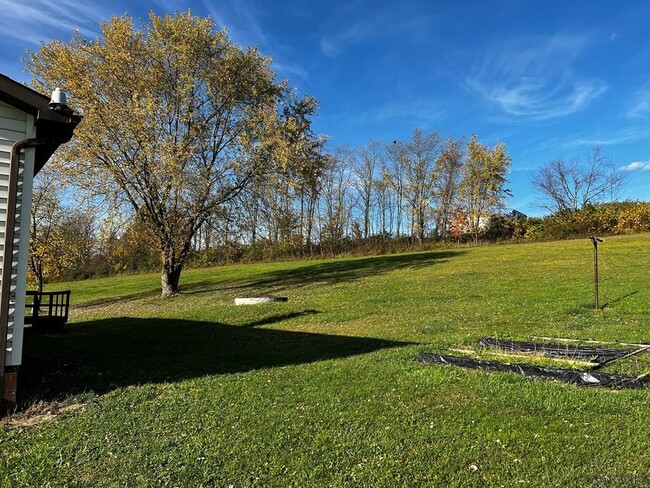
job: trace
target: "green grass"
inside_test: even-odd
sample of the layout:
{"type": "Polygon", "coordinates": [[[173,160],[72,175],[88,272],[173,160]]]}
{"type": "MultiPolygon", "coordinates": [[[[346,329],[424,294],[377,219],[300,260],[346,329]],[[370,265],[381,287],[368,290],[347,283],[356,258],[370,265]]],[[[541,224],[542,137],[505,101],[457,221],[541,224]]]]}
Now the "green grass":
{"type": "MultiPolygon", "coordinates": [[[[280,486],[459,486],[650,486],[650,391],[613,391],[531,380],[515,375],[422,365],[413,360],[419,351],[448,353],[454,348],[475,348],[481,336],[528,340],[536,335],[620,342],[650,342],[650,234],[609,238],[600,248],[602,311],[593,311],[592,245],[589,240],[463,248],[369,258],[248,265],[185,271],[180,281],[184,294],[164,301],[158,298],[158,275],[129,276],[57,285],[72,290],[72,321],[63,335],[26,334],[22,384],[24,401],[54,401],[61,405],[83,402],[83,407],[34,426],[0,426],[0,486],[280,486]],[[233,298],[264,293],[288,296],[287,303],[236,308],[233,298]]],[[[609,367],[607,371],[637,374],[650,368],[647,356],[609,367]]]]}

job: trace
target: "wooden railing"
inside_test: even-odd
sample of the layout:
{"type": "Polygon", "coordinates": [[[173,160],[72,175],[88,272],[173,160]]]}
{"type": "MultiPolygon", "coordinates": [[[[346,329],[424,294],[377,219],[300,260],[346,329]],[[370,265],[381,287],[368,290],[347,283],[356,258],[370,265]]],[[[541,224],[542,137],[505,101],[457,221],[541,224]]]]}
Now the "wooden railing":
{"type": "Polygon", "coordinates": [[[25,324],[31,324],[35,329],[50,330],[61,330],[68,319],[70,296],[70,290],[65,291],[49,292],[26,291],[26,303],[25,324]]]}

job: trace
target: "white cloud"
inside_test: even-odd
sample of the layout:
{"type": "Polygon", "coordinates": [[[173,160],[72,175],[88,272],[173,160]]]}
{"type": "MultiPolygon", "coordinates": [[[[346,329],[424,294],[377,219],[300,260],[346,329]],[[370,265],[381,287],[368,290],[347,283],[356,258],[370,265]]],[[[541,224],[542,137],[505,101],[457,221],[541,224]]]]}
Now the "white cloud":
{"type": "MultiPolygon", "coordinates": [[[[323,36],[320,41],[320,47],[323,53],[329,57],[333,57],[338,54],[342,47],[346,45],[353,44],[366,40],[376,38],[379,34],[378,30],[373,25],[378,19],[368,20],[370,19],[364,19],[350,25],[344,30],[328,35],[323,36]]],[[[381,25],[381,19],[379,19],[381,25]]]]}
{"type": "Polygon", "coordinates": [[[636,161],[638,162],[633,162],[627,165],[622,167],[621,169],[628,171],[638,171],[636,170],[645,171],[650,171],[650,161],[636,161]]]}
{"type": "Polygon", "coordinates": [[[607,90],[607,86],[603,81],[596,79],[585,79],[576,75],[571,67],[588,44],[588,40],[581,36],[557,35],[549,38],[540,38],[518,39],[490,46],[482,62],[474,67],[472,74],[465,79],[466,87],[497,107],[507,115],[534,120],[544,120],[562,117],[582,110],[603,94],[607,90]]]}
{"type": "Polygon", "coordinates": [[[280,77],[286,77],[291,79],[295,81],[296,78],[306,80],[309,78],[309,73],[302,67],[296,64],[279,61],[274,57],[272,63],[273,68],[275,69],[280,77]]]}
{"type": "Polygon", "coordinates": [[[541,120],[557,118],[582,110],[607,90],[606,85],[598,80],[588,81],[561,82],[551,83],[545,80],[537,78],[524,78],[519,81],[510,84],[496,85],[483,84],[474,80],[467,80],[468,86],[487,100],[496,104],[508,115],[529,118],[535,120],[541,120]]]}

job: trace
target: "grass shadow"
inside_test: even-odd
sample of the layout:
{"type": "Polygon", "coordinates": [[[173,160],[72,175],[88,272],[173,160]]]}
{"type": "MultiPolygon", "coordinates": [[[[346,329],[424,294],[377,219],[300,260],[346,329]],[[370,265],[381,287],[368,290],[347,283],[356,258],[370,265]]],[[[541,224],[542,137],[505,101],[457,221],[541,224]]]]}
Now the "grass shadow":
{"type": "Polygon", "coordinates": [[[607,302],[603,305],[600,307],[603,309],[607,307],[611,307],[626,299],[635,295],[639,293],[639,291],[635,290],[619,297],[615,299],[610,302],[607,302]]]}
{"type": "Polygon", "coordinates": [[[75,309],[82,309],[101,306],[106,306],[146,298],[159,297],[161,292],[160,286],[156,288],[135,293],[131,293],[126,295],[121,295],[109,297],[104,297],[97,299],[88,301],[78,305],[77,304],[73,305],[75,309]]]}
{"type": "Polygon", "coordinates": [[[256,327],[273,324],[284,321],[309,315],[319,314],[318,310],[309,309],[307,310],[299,311],[273,315],[262,319],[245,324],[244,327],[256,327]]]}
{"type": "Polygon", "coordinates": [[[54,335],[36,334],[26,328],[24,358],[19,377],[19,405],[24,407],[40,400],[50,401],[85,392],[105,393],[119,387],[148,383],[171,382],[209,375],[235,373],[351,356],[404,345],[409,343],[376,339],[268,329],[258,327],[317,312],[313,310],[273,316],[241,327],[222,323],[166,319],[120,318],[91,321],[70,325],[65,333],[54,335]]]}
{"type": "Polygon", "coordinates": [[[296,269],[280,269],[263,274],[253,281],[233,286],[219,287],[210,287],[206,281],[187,285],[183,287],[183,293],[204,293],[226,289],[231,290],[239,289],[243,291],[254,289],[267,293],[275,293],[288,289],[320,284],[329,285],[337,283],[355,281],[369,276],[378,275],[405,268],[417,269],[429,266],[461,255],[467,251],[455,250],[445,250],[404,254],[388,255],[354,259],[346,259],[325,262],[316,261],[296,269]]]}

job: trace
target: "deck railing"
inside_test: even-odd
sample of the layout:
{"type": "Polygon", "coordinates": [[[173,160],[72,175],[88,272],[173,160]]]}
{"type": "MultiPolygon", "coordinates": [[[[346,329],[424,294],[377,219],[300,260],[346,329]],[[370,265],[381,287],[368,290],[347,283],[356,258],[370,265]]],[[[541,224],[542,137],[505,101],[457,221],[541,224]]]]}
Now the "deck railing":
{"type": "Polygon", "coordinates": [[[62,329],[68,319],[70,298],[70,290],[64,291],[50,292],[26,291],[26,303],[25,324],[30,324],[36,329],[51,330],[62,329]]]}

